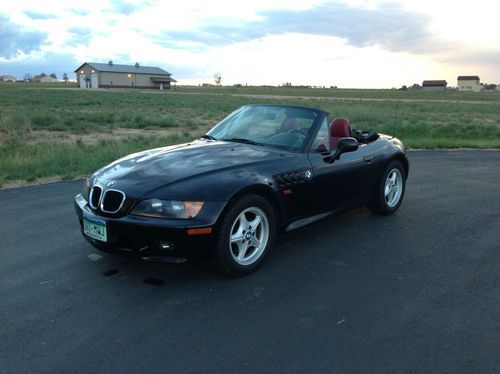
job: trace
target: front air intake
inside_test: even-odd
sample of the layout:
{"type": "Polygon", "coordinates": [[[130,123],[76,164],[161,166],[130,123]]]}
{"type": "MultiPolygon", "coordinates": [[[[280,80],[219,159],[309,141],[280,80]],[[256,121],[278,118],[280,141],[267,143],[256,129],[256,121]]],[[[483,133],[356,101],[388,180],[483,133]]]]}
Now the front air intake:
{"type": "Polygon", "coordinates": [[[109,189],[104,192],[101,203],[101,211],[107,213],[112,213],[110,214],[117,213],[121,209],[125,201],[125,194],[117,190],[109,189]]]}
{"type": "Polygon", "coordinates": [[[98,185],[94,185],[90,191],[89,198],[89,202],[92,209],[96,209],[99,207],[99,203],[101,199],[102,193],[102,187],[98,185]]]}

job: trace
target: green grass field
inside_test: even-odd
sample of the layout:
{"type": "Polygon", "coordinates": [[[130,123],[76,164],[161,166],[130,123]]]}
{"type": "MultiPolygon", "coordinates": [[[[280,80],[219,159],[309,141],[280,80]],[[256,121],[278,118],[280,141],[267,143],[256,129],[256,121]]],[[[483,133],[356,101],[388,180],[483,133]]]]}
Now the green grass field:
{"type": "Polygon", "coordinates": [[[411,148],[500,148],[500,93],[429,92],[386,90],[356,90],[259,87],[179,87],[169,92],[128,90],[103,90],[89,91],[77,89],[13,84],[0,85],[0,185],[9,186],[45,178],[59,177],[65,179],[87,174],[101,166],[123,155],[145,149],[191,140],[203,134],[218,121],[241,105],[252,103],[285,103],[322,108],[330,112],[332,117],[347,116],[356,128],[392,133],[396,103],[400,102],[396,134],[411,148]]]}

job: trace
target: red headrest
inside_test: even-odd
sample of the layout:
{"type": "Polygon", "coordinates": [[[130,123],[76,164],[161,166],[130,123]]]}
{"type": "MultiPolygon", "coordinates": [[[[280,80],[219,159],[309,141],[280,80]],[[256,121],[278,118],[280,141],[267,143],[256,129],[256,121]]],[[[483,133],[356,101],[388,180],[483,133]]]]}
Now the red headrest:
{"type": "Polygon", "coordinates": [[[330,129],[330,133],[331,137],[339,138],[346,137],[350,137],[351,135],[351,129],[349,120],[341,117],[342,118],[338,118],[333,121],[330,129]]]}

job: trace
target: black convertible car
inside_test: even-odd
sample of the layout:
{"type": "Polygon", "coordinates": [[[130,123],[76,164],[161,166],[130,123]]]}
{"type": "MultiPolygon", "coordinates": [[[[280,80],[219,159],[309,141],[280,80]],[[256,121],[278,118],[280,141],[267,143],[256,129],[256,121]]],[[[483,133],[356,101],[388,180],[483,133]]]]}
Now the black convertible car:
{"type": "Polygon", "coordinates": [[[109,252],[134,255],[151,260],[195,259],[210,256],[221,271],[237,276],[248,274],[262,263],[277,234],[298,228],[339,211],[366,204],[373,213],[390,214],[397,210],[403,199],[409,166],[402,142],[396,138],[371,132],[352,129],[347,118],[337,118],[330,123],[327,111],[302,107],[274,105],[248,105],[240,108],[224,119],[200,139],[189,143],[150,150],[126,156],[96,171],[86,180],[82,193],[75,196],[74,203],[84,237],[96,248],[109,252]]]}

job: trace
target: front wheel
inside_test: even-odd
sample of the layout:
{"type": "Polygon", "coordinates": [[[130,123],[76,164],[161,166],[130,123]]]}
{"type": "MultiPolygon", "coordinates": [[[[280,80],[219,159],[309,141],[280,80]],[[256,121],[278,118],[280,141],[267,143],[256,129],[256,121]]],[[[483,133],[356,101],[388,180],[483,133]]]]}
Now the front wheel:
{"type": "Polygon", "coordinates": [[[246,195],[234,203],[227,211],[222,219],[220,227],[220,234],[215,247],[215,265],[223,273],[235,276],[242,276],[251,273],[261,265],[274,239],[275,227],[275,216],[273,208],[266,199],[258,195],[246,195]]]}
{"type": "Polygon", "coordinates": [[[378,184],[374,198],[368,205],[368,207],[373,213],[387,215],[394,213],[398,209],[402,202],[405,191],[405,173],[402,164],[398,161],[392,161],[387,166],[378,184]]]}

